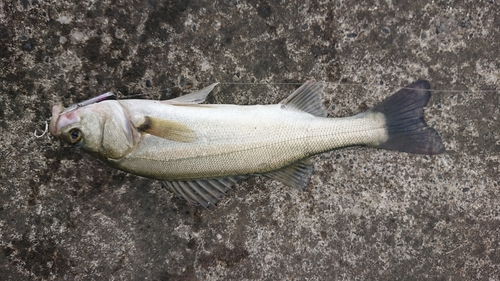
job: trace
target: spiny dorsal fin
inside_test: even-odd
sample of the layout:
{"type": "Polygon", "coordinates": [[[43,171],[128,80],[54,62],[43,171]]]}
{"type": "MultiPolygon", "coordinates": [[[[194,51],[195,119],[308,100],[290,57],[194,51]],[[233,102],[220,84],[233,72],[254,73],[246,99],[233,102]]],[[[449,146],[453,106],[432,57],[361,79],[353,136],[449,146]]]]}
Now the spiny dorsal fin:
{"type": "Polygon", "coordinates": [[[140,131],[159,137],[178,142],[192,142],[196,140],[196,135],[194,131],[189,128],[185,125],[177,121],[162,119],[157,117],[149,116],[145,116],[143,120],[137,128],[140,131]]]}
{"type": "Polygon", "coordinates": [[[264,174],[266,176],[279,181],[288,186],[296,188],[300,190],[305,190],[309,182],[313,172],[313,165],[306,159],[288,166],[281,169],[264,174]]]}
{"type": "Polygon", "coordinates": [[[164,186],[168,187],[172,192],[181,198],[185,199],[190,205],[201,205],[208,209],[212,206],[216,206],[218,202],[222,197],[223,195],[227,193],[229,189],[233,187],[242,176],[235,177],[232,177],[220,179],[200,180],[190,181],[173,181],[169,182],[167,181],[163,182],[164,186]]]}
{"type": "Polygon", "coordinates": [[[287,98],[280,102],[280,104],[284,105],[288,108],[292,108],[297,110],[304,111],[318,117],[326,117],[328,113],[322,102],[321,95],[323,90],[324,84],[315,82],[306,82],[289,96],[287,98]]]}
{"type": "Polygon", "coordinates": [[[198,104],[204,102],[209,93],[211,92],[218,83],[214,83],[200,90],[172,99],[162,101],[162,103],[171,104],[198,104]]]}

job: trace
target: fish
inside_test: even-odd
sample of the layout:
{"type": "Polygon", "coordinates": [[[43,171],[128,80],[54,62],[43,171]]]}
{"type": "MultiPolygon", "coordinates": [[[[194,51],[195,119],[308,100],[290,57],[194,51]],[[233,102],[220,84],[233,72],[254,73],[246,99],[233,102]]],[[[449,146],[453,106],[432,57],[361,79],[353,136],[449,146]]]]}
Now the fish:
{"type": "Polygon", "coordinates": [[[431,97],[430,84],[425,80],[418,80],[401,89],[370,109],[353,116],[338,118],[328,117],[328,111],[322,102],[323,82],[306,82],[278,104],[259,105],[209,104],[203,103],[217,83],[191,93],[167,100],[122,99],[112,100],[98,97],[66,108],[56,105],[52,109],[49,131],[55,138],[79,148],[115,168],[136,175],[161,181],[166,187],[189,203],[209,208],[216,205],[228,191],[242,178],[252,175],[263,175],[279,181],[286,185],[302,190],[306,188],[313,173],[311,156],[347,146],[363,146],[419,154],[435,155],[444,152],[444,146],[438,133],[426,124],[424,117],[424,108],[431,97]]]}

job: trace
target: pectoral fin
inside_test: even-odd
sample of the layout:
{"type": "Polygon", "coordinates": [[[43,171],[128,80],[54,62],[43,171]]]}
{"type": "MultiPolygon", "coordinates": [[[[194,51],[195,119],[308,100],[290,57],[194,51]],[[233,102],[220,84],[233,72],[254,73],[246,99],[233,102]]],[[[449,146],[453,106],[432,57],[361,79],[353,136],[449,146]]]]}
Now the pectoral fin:
{"type": "Polygon", "coordinates": [[[149,116],[145,116],[143,120],[137,128],[139,131],[143,132],[159,137],[174,141],[181,142],[192,142],[196,140],[196,136],[195,132],[185,125],[177,121],[163,119],[156,117],[149,116]]]}

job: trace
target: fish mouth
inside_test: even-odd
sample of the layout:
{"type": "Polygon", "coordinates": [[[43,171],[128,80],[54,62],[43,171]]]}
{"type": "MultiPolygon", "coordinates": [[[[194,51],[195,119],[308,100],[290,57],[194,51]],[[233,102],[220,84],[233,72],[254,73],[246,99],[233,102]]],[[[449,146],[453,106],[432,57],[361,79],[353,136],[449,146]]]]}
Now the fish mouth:
{"type": "Polygon", "coordinates": [[[60,113],[64,111],[64,107],[60,106],[53,106],[52,111],[52,115],[49,126],[49,131],[52,136],[57,137],[57,133],[60,128],[57,127],[57,123],[60,115],[60,113]]]}
{"type": "Polygon", "coordinates": [[[57,138],[59,138],[60,133],[60,129],[70,124],[77,122],[81,121],[80,120],[79,116],[73,111],[65,113],[64,114],[65,108],[62,106],[53,106],[52,111],[52,115],[51,120],[49,126],[49,130],[50,134],[57,138]]]}

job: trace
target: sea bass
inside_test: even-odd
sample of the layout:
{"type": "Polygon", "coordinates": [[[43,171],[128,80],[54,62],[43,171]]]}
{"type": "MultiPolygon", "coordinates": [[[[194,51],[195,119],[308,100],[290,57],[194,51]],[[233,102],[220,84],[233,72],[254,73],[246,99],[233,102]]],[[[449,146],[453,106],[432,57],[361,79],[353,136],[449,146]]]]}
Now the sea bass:
{"type": "Polygon", "coordinates": [[[134,174],[162,181],[170,190],[193,204],[200,204],[207,208],[216,204],[238,178],[247,175],[264,175],[280,181],[286,185],[302,189],[306,188],[314,168],[308,158],[313,155],[347,146],[360,145],[420,154],[439,154],[445,149],[437,132],[425,124],[423,110],[431,96],[429,82],[420,80],[405,87],[367,111],[350,117],[340,118],[327,118],[327,111],[321,100],[323,83],[305,83],[279,104],[246,106],[223,104],[201,104],[216,85],[211,85],[199,91],[165,101],[128,99],[118,100],[91,101],[64,109],[61,105],[53,107],[49,131],[54,137],[81,148],[97,158],[118,169],[134,174]]]}

